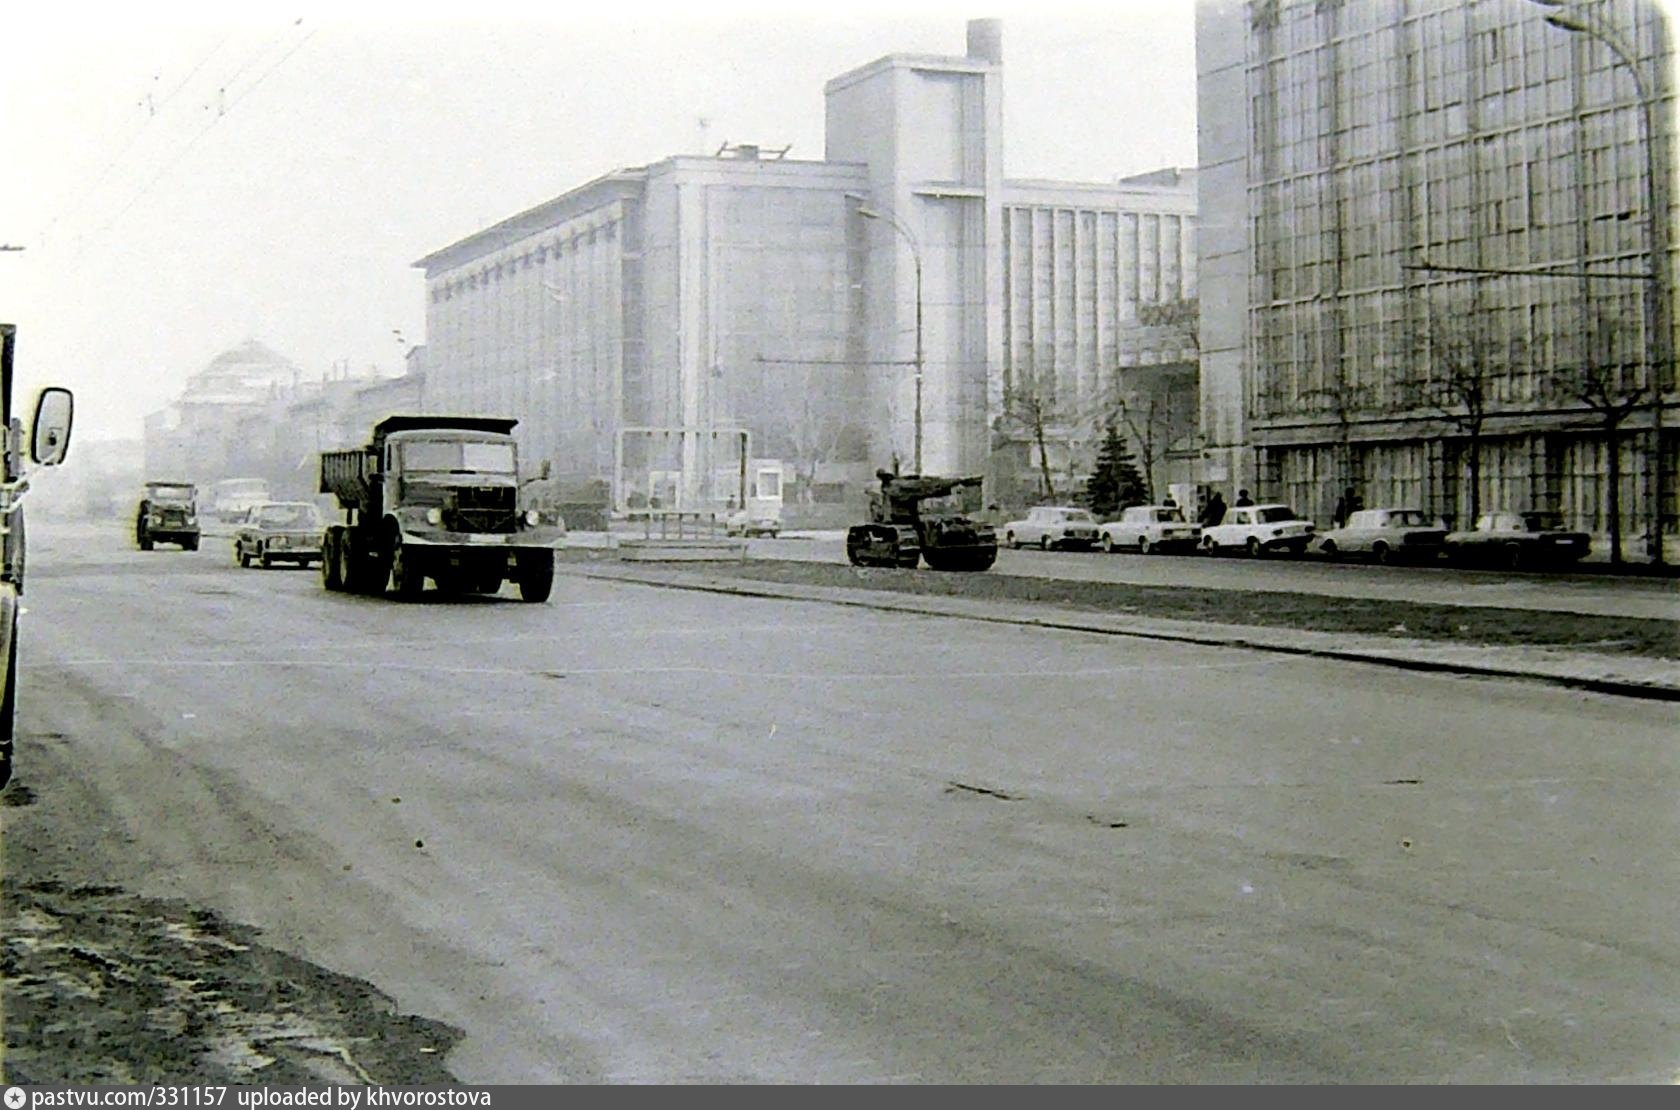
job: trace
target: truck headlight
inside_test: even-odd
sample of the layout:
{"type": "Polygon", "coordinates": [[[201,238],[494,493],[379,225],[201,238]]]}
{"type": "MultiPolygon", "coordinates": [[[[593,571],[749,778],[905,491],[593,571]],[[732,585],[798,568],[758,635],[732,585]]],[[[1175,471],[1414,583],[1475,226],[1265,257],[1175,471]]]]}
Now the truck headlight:
{"type": "Polygon", "coordinates": [[[541,519],[539,511],[535,508],[531,508],[526,511],[524,515],[525,523],[529,526],[535,527],[539,524],[541,519]]]}
{"type": "Polygon", "coordinates": [[[433,507],[426,511],[425,518],[428,523],[434,526],[441,526],[443,519],[441,508],[433,507]]]}

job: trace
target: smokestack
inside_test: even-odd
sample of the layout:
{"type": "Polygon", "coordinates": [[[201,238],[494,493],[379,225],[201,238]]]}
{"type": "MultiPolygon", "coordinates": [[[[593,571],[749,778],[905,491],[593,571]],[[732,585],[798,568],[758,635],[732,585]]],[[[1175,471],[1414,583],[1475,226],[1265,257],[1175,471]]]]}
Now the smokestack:
{"type": "Polygon", "coordinates": [[[995,18],[969,20],[967,24],[967,56],[972,59],[983,60],[998,66],[1003,65],[1002,44],[1002,20],[995,18]]]}

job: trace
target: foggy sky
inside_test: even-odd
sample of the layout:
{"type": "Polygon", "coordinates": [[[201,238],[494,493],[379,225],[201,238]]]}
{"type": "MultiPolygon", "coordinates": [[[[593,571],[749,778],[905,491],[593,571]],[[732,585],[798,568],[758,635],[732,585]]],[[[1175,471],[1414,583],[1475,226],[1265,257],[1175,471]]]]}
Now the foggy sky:
{"type": "Polygon", "coordinates": [[[1005,174],[1091,181],[1196,161],[1193,15],[1190,0],[1150,0],[1117,5],[847,5],[837,15],[812,16],[791,5],[712,5],[704,18],[651,4],[579,21],[565,5],[241,6],[238,24],[210,6],[149,5],[142,14],[71,18],[42,4],[8,15],[7,62],[0,69],[0,128],[8,148],[0,181],[0,242],[27,248],[0,254],[0,317],[18,323],[22,395],[51,382],[78,390],[78,438],[139,437],[143,415],[173,401],[187,378],[222,350],[256,337],[317,378],[337,361],[397,373],[406,344],[424,342],[423,283],[414,259],[612,169],[742,141],[792,149],[789,158],[823,157],[823,81],[888,53],[963,54],[967,18],[1004,19],[1005,174]]]}

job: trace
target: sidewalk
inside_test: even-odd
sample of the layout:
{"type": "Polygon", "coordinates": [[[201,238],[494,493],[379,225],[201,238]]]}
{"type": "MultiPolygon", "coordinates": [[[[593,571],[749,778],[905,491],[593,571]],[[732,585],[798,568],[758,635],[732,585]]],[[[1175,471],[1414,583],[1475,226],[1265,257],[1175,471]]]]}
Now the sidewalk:
{"type": "Polygon", "coordinates": [[[927,615],[1353,661],[1418,671],[1534,681],[1594,692],[1680,702],[1680,660],[1533,646],[1448,643],[1410,638],[1399,632],[1387,635],[1316,631],[1180,620],[1040,604],[748,580],[694,567],[631,565],[601,559],[560,565],[563,572],[610,580],[747,597],[788,599],[927,615]]]}

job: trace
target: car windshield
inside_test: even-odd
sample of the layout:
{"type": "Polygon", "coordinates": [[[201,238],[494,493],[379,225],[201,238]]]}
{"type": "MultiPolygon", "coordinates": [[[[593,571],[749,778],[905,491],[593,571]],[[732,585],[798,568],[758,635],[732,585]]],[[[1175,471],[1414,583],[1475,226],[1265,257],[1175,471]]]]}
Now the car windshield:
{"type": "Polygon", "coordinates": [[[1094,519],[1088,511],[1082,510],[1065,510],[1060,514],[1063,519],[1070,522],[1087,523],[1095,523],[1094,519]]]}
{"type": "Polygon", "coordinates": [[[402,445],[402,461],[404,469],[413,472],[459,472],[512,474],[515,470],[515,457],[513,445],[509,443],[465,440],[415,440],[402,445]]]}
{"type": "Polygon", "coordinates": [[[1177,509],[1163,509],[1154,510],[1153,519],[1157,522],[1166,523],[1181,522],[1185,520],[1183,513],[1177,509]]]}
{"type": "Polygon", "coordinates": [[[1540,532],[1561,530],[1561,517],[1557,513],[1539,512],[1522,513],[1523,530],[1531,532],[1540,532]]]}
{"type": "Polygon", "coordinates": [[[1298,519],[1291,508],[1281,506],[1263,507],[1256,511],[1257,523],[1279,523],[1298,519]]]}
{"type": "Polygon", "coordinates": [[[312,504],[285,504],[263,507],[258,514],[258,523],[264,528],[285,528],[312,529],[319,526],[321,522],[319,512],[312,504]]]}
{"type": "Polygon", "coordinates": [[[187,501],[193,499],[195,487],[188,485],[155,485],[148,487],[148,496],[152,499],[158,501],[187,501]]]}
{"type": "Polygon", "coordinates": [[[1431,525],[1435,522],[1424,512],[1416,510],[1396,510],[1388,513],[1388,524],[1395,526],[1418,527],[1426,527],[1431,525]]]}

